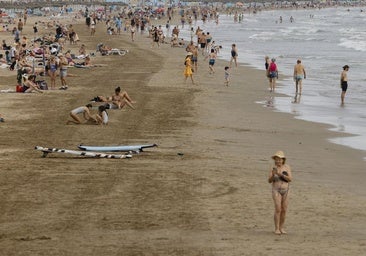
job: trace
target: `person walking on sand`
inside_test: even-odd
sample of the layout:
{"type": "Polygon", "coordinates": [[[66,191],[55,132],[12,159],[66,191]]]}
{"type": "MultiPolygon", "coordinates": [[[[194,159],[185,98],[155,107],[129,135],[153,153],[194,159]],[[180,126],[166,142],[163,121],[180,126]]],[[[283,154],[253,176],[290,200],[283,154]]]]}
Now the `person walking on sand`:
{"type": "Polygon", "coordinates": [[[232,44],[231,54],[230,67],[232,67],[232,62],[234,61],[236,68],[237,66],[237,60],[238,54],[236,46],[236,44],[232,44]]]}
{"type": "Polygon", "coordinates": [[[298,58],[297,63],[294,67],[294,72],[293,77],[295,82],[296,90],[296,94],[298,94],[298,92],[301,96],[302,92],[302,80],[305,79],[306,79],[306,74],[304,66],[302,64],[300,58],[299,60],[298,58]]]}
{"type": "Polygon", "coordinates": [[[344,67],[343,65],[343,70],[341,74],[340,80],[341,90],[342,88],[341,97],[341,103],[343,106],[347,88],[348,90],[348,79],[347,72],[349,71],[349,67],[350,66],[346,65],[344,67]]]}
{"type": "Polygon", "coordinates": [[[152,30],[151,32],[152,42],[151,48],[153,48],[156,43],[157,45],[158,49],[160,46],[160,42],[158,41],[160,41],[157,28],[156,25],[152,30]]]}
{"type": "Polygon", "coordinates": [[[195,85],[193,77],[193,72],[192,63],[191,59],[193,55],[191,52],[188,52],[184,62],[185,66],[184,74],[185,78],[185,82],[186,82],[188,77],[190,77],[193,85],[194,83],[195,85]]]}
{"type": "Polygon", "coordinates": [[[270,92],[274,92],[276,83],[276,79],[278,79],[278,70],[275,58],[272,58],[268,69],[269,73],[269,78],[270,92]]]}
{"type": "Polygon", "coordinates": [[[192,62],[192,66],[194,66],[194,71],[197,72],[198,70],[198,57],[199,53],[198,50],[198,46],[194,46],[192,51],[191,51],[193,55],[192,56],[191,60],[192,62]]]}
{"type": "Polygon", "coordinates": [[[224,69],[225,71],[224,77],[225,79],[225,84],[224,82],[225,86],[229,87],[227,86],[229,86],[230,76],[229,67],[227,66],[226,65],[224,69]]]}
{"type": "Polygon", "coordinates": [[[274,233],[278,235],[285,234],[284,226],[289,200],[289,184],[292,180],[292,174],[291,169],[289,165],[285,164],[286,160],[284,153],[282,151],[278,151],[271,157],[274,161],[274,165],[271,169],[269,173],[268,182],[272,184],[272,196],[274,203],[275,208],[274,217],[275,230],[274,233]]]}
{"type": "Polygon", "coordinates": [[[90,120],[92,120],[97,123],[97,119],[91,116],[90,111],[92,109],[92,105],[91,104],[87,104],[87,105],[79,107],[74,109],[70,112],[70,116],[71,116],[73,120],[68,120],[66,124],[81,124],[85,123],[90,120]],[[83,114],[83,116],[84,120],[81,120],[78,115],[79,114],[83,114]]]}
{"type": "Polygon", "coordinates": [[[215,50],[213,49],[211,49],[211,51],[209,55],[208,54],[209,62],[209,74],[211,74],[215,73],[214,67],[215,61],[217,56],[215,50]]]}

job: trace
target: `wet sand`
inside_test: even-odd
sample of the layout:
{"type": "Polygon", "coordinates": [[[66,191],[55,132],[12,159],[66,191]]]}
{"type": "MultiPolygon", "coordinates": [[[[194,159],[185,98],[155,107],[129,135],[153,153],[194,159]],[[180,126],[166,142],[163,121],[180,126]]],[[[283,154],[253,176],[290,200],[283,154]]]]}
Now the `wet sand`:
{"type": "MultiPolygon", "coordinates": [[[[89,37],[84,24],[75,26],[82,41],[93,52],[97,43],[104,42],[113,47],[130,49],[126,56],[99,56],[91,60],[107,66],[88,69],[70,68],[68,72],[79,76],[69,78],[69,91],[47,91],[43,94],[0,94],[0,112],[7,122],[0,124],[1,195],[0,200],[0,246],[3,255],[257,255],[362,255],[366,249],[365,236],[366,207],[364,181],[366,177],[362,152],[328,142],[327,138],[334,137],[336,133],[328,131],[327,126],[294,119],[291,115],[277,112],[254,102],[272,99],[263,72],[246,67],[232,68],[230,87],[224,87],[224,66],[228,64],[218,60],[215,74],[209,76],[207,61],[199,60],[199,71],[194,74],[199,85],[185,84],[183,76],[185,48],[172,48],[168,45],[152,49],[146,36],[139,36],[132,43],[127,34],[111,38],[105,35],[103,25],[98,26],[96,38],[89,37]],[[279,236],[273,234],[273,205],[270,186],[267,182],[267,175],[271,162],[270,156],[279,149],[284,151],[293,170],[294,180],[290,190],[290,203],[286,227],[288,234],[279,236]],[[86,103],[97,95],[111,95],[116,85],[120,85],[136,102],[136,109],[109,110],[110,122],[106,127],[92,125],[65,125],[69,111],[86,103]],[[33,149],[35,145],[72,149],[81,143],[95,145],[108,145],[157,143],[160,147],[146,150],[130,159],[93,159],[53,153],[43,159],[41,153],[33,149]]],[[[15,77],[3,77],[1,84],[14,85],[15,77]]]]}

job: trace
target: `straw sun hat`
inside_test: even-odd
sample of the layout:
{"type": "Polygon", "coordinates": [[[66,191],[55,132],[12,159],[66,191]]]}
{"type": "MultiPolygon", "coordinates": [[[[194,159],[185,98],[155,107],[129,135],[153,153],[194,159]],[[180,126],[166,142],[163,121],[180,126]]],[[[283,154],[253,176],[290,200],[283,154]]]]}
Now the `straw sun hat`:
{"type": "Polygon", "coordinates": [[[286,158],[283,151],[277,151],[272,157],[272,159],[276,159],[274,158],[276,157],[286,160],[286,158]]]}

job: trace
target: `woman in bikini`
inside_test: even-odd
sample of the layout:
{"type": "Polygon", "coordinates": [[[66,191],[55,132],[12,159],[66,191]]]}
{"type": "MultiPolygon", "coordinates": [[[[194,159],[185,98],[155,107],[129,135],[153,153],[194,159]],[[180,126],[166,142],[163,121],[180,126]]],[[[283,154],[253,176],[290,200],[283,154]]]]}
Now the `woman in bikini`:
{"type": "Polygon", "coordinates": [[[52,91],[56,86],[56,78],[57,74],[58,66],[55,56],[51,56],[46,66],[47,73],[50,78],[50,83],[52,91]]]}
{"type": "Polygon", "coordinates": [[[135,109],[133,105],[132,104],[137,102],[133,101],[132,100],[126,91],[123,91],[121,94],[121,88],[118,86],[115,90],[115,94],[111,96],[112,104],[114,104],[119,109],[123,108],[127,104],[130,108],[135,109]]]}
{"type": "Polygon", "coordinates": [[[274,167],[270,170],[269,175],[268,182],[272,184],[272,197],[274,202],[275,208],[274,218],[275,228],[275,234],[286,234],[285,229],[284,231],[284,226],[288,204],[289,196],[289,184],[292,180],[292,176],[291,169],[289,165],[285,164],[286,160],[284,153],[282,151],[278,151],[271,157],[274,161],[274,167]]]}

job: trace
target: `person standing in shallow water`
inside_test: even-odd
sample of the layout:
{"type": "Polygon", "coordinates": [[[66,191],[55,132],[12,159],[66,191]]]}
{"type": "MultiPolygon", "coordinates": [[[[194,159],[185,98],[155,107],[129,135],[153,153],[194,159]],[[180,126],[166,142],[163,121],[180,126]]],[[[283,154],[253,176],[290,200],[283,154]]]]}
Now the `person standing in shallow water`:
{"type": "Polygon", "coordinates": [[[305,69],[301,62],[301,60],[297,60],[297,64],[294,67],[294,72],[293,77],[295,82],[296,90],[296,94],[298,94],[298,92],[301,96],[302,92],[302,80],[305,79],[306,79],[306,74],[305,69]]]}
{"type": "Polygon", "coordinates": [[[341,103],[343,106],[347,88],[348,90],[348,78],[347,73],[349,69],[349,66],[347,65],[345,65],[341,74],[340,80],[341,90],[342,88],[341,97],[341,103]]]}
{"type": "Polygon", "coordinates": [[[287,233],[284,229],[284,225],[289,201],[289,184],[292,180],[292,174],[291,169],[289,165],[285,164],[286,158],[282,151],[278,151],[271,157],[274,161],[274,165],[271,169],[269,173],[268,182],[272,184],[272,196],[274,203],[275,208],[274,217],[275,230],[274,233],[279,235],[287,233]]]}
{"type": "Polygon", "coordinates": [[[236,44],[232,44],[231,54],[230,67],[232,66],[232,62],[234,62],[234,63],[237,68],[237,61],[238,53],[237,49],[236,44]]]}
{"type": "Polygon", "coordinates": [[[275,90],[276,83],[276,79],[278,79],[278,68],[276,62],[276,61],[273,57],[272,59],[268,69],[269,77],[270,92],[274,92],[275,90]]]}

